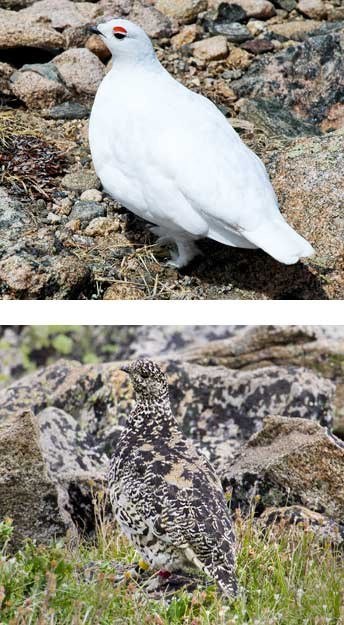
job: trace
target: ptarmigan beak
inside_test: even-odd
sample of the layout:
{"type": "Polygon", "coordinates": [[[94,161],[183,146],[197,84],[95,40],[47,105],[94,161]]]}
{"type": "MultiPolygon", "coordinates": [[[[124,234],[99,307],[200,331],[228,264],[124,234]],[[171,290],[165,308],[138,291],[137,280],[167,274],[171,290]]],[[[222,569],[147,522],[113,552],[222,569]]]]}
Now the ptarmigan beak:
{"type": "Polygon", "coordinates": [[[92,33],[99,35],[101,35],[101,33],[98,28],[97,26],[90,26],[89,29],[92,33]]]}
{"type": "Polygon", "coordinates": [[[129,365],[122,365],[124,366],[120,367],[120,370],[124,372],[129,374],[130,373],[130,369],[129,365]]]}

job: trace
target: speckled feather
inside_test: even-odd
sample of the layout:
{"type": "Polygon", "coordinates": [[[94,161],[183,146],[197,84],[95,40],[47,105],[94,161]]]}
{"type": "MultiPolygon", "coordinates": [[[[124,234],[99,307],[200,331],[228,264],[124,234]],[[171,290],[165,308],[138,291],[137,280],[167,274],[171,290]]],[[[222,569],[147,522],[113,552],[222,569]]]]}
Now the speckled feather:
{"type": "Polygon", "coordinates": [[[234,537],[231,521],[220,482],[208,461],[182,433],[171,411],[166,378],[157,365],[149,361],[137,361],[128,369],[137,395],[137,404],[128,419],[111,461],[108,477],[110,497],[115,515],[123,532],[147,562],[154,568],[173,571],[192,565],[206,573],[216,581],[222,592],[233,598],[236,593],[234,537]]]}

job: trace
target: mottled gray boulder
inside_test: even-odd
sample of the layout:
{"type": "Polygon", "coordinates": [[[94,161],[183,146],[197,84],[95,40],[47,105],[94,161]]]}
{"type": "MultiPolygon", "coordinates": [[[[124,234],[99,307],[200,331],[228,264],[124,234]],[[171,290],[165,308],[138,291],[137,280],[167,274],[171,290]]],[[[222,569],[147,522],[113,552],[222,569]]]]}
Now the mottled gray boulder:
{"type": "Polygon", "coordinates": [[[40,542],[47,542],[54,537],[64,535],[68,529],[72,529],[70,517],[64,510],[62,502],[63,496],[61,491],[48,475],[43,452],[39,442],[39,431],[37,423],[28,410],[14,416],[4,423],[0,423],[0,518],[9,517],[13,519],[14,531],[12,546],[17,548],[25,538],[33,538],[40,542]]]}
{"type": "MultiPolygon", "coordinates": [[[[41,488],[37,475],[37,465],[55,494],[53,515],[70,527],[88,533],[93,531],[95,526],[92,491],[103,487],[103,479],[108,460],[118,439],[124,422],[134,403],[133,390],[127,375],[120,370],[121,362],[86,365],[73,361],[61,360],[55,364],[28,375],[0,392],[0,424],[8,434],[14,423],[18,424],[19,431],[11,441],[12,448],[28,435],[31,439],[28,454],[32,454],[33,463],[27,465],[26,472],[32,494],[41,488]],[[39,454],[31,452],[32,444],[39,454]],[[27,434],[29,424],[33,433],[27,434]]],[[[221,475],[225,474],[233,455],[250,435],[260,429],[265,415],[274,412],[291,417],[303,417],[331,424],[333,385],[314,373],[301,368],[269,367],[252,371],[233,371],[217,366],[206,367],[185,362],[161,358],[159,362],[168,375],[173,409],[184,430],[213,462],[221,475]]],[[[19,514],[15,508],[13,514],[21,536],[28,535],[19,514]]],[[[47,538],[58,531],[55,522],[45,530],[47,538]]],[[[39,541],[45,538],[38,527],[39,541]]],[[[50,525],[50,517],[45,516],[46,525],[50,525]]],[[[10,464],[9,477],[12,471],[10,464]]]]}
{"type": "MultiPolygon", "coordinates": [[[[207,367],[171,360],[160,360],[161,365],[168,375],[172,407],[183,428],[211,458],[221,471],[238,447],[261,427],[263,418],[269,414],[281,414],[292,417],[302,417],[315,420],[323,424],[331,425],[334,388],[332,384],[314,373],[302,368],[283,368],[271,367],[249,371],[230,371],[222,367],[207,367]]],[[[134,402],[133,391],[128,378],[121,370],[119,362],[99,365],[83,365],[70,361],[61,361],[21,380],[0,393],[3,419],[23,408],[30,408],[37,416],[46,406],[58,408],[73,416],[83,431],[88,433],[88,445],[97,448],[97,454],[110,455],[119,435],[122,425],[134,402]]]]}
{"type": "Polygon", "coordinates": [[[269,53],[253,61],[245,75],[238,80],[232,82],[231,86],[240,97],[259,98],[274,101],[297,116],[315,126],[319,125],[330,116],[333,109],[343,99],[343,90],[342,79],[344,68],[344,36],[343,32],[331,32],[327,34],[309,38],[304,42],[288,46],[276,54],[269,53]]]}
{"type": "Polygon", "coordinates": [[[178,416],[187,435],[191,436],[209,456],[221,475],[225,468],[228,460],[251,435],[262,427],[263,419],[270,414],[281,414],[287,417],[311,419],[329,427],[332,422],[334,388],[332,383],[306,369],[291,367],[273,367],[259,368],[252,371],[231,371],[222,367],[205,367],[185,362],[169,361],[166,365],[162,364],[169,378],[171,399],[174,412],[178,416]]]}
{"type": "Polygon", "coordinates": [[[262,430],[253,436],[239,452],[235,460],[229,464],[222,477],[225,488],[232,491],[232,508],[240,507],[246,513],[252,504],[256,503],[256,511],[259,515],[266,507],[274,506],[301,505],[332,518],[341,523],[344,521],[344,444],[334,436],[330,435],[317,423],[303,419],[288,419],[284,417],[267,417],[262,430]]]}
{"type": "Polygon", "coordinates": [[[344,523],[339,523],[321,513],[313,511],[300,505],[293,505],[282,507],[270,507],[265,510],[257,520],[257,524],[263,528],[269,528],[269,532],[273,531],[274,535],[285,532],[285,528],[299,527],[308,532],[312,531],[315,538],[321,543],[330,543],[337,546],[344,546],[344,523]]]}

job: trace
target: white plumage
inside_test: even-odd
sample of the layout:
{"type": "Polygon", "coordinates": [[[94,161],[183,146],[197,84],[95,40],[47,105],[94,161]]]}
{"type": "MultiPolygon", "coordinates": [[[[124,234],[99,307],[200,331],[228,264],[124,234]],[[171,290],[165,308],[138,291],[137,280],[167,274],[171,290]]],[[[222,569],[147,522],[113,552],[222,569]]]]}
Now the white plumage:
{"type": "Polygon", "coordinates": [[[176,242],[178,254],[174,256],[172,264],[179,267],[186,265],[198,251],[193,241],[207,237],[231,246],[247,248],[260,247],[280,262],[291,264],[313,253],[312,246],[289,226],[279,211],[276,197],[263,163],[243,142],[216,106],[204,97],[191,91],[175,80],[162,66],[156,56],[150,40],[141,28],[127,20],[115,19],[97,26],[97,30],[113,54],[113,66],[99,87],[91,114],[89,135],[92,155],[96,171],[108,193],[132,212],[157,226],[151,229],[163,240],[176,242]]]}

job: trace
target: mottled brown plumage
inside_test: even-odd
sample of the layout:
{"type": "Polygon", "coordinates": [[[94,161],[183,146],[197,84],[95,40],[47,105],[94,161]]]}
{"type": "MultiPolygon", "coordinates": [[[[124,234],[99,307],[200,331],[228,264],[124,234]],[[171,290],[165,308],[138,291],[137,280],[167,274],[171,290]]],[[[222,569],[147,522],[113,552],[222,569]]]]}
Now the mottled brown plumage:
{"type": "Polygon", "coordinates": [[[122,530],[145,560],[154,568],[172,572],[191,564],[214,579],[224,594],[234,598],[237,588],[235,573],[234,538],[231,521],[220,482],[208,461],[183,434],[171,412],[167,380],[158,366],[153,362],[140,360],[133,363],[128,369],[137,397],[137,403],[130,415],[112,458],[108,479],[110,496],[114,512],[122,530]]]}

